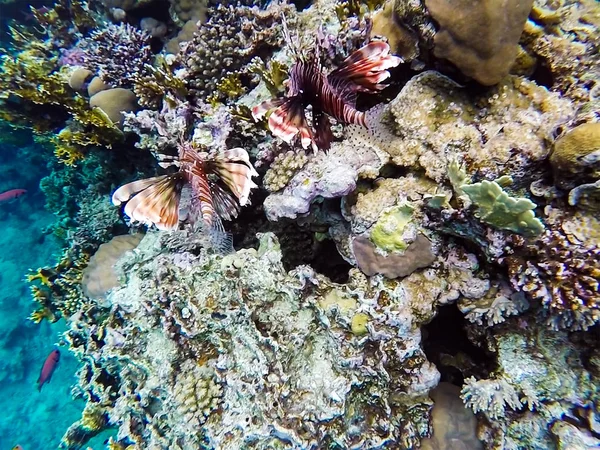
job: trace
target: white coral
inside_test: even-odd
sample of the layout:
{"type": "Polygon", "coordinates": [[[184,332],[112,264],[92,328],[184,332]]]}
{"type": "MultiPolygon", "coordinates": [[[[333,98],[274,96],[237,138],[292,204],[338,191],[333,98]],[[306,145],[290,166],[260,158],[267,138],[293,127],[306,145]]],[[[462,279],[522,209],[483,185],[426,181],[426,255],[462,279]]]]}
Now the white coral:
{"type": "Polygon", "coordinates": [[[504,417],[507,405],[512,410],[520,409],[523,406],[515,389],[503,379],[495,380],[477,380],[473,377],[466,379],[461,392],[461,397],[467,406],[473,409],[474,413],[483,412],[493,419],[504,417]]]}

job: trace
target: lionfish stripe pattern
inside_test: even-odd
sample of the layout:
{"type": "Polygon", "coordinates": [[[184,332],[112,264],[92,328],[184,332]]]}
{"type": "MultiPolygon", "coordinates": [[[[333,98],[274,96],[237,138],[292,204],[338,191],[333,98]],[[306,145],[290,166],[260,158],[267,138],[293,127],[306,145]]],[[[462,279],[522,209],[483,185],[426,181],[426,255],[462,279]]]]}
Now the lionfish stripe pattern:
{"type": "Polygon", "coordinates": [[[379,84],[389,78],[390,73],[386,70],[397,66],[402,62],[401,58],[389,54],[390,48],[387,43],[380,41],[376,41],[368,44],[356,51],[343,61],[342,65],[328,75],[328,79],[333,86],[339,84],[332,80],[347,80],[353,83],[353,90],[370,93],[374,93],[385,88],[385,85],[379,84]]]}
{"type": "Polygon", "coordinates": [[[191,191],[189,220],[194,224],[198,218],[208,228],[221,227],[220,218],[230,220],[238,215],[240,206],[248,204],[250,191],[257,185],[250,178],[258,175],[250,163],[247,152],[240,148],[222,151],[213,155],[203,152],[199,152],[190,145],[181,145],[177,162],[179,169],[177,173],[132,182],[121,187],[114,192],[112,200],[115,205],[126,203],[124,212],[134,222],[139,222],[149,225],[154,224],[159,230],[170,230],[178,228],[180,203],[183,189],[187,185],[191,191]]]}
{"type": "Polygon", "coordinates": [[[274,135],[291,144],[296,136],[300,135],[300,141],[303,148],[328,149],[333,138],[330,122],[325,114],[343,123],[367,126],[365,114],[355,108],[356,92],[375,93],[386,87],[380,83],[391,76],[387,70],[401,63],[401,58],[390,54],[390,46],[384,42],[372,42],[351,54],[339,67],[327,76],[322,72],[319,61],[314,57],[304,60],[299,58],[290,69],[288,86],[285,98],[266,101],[254,107],[251,112],[255,120],[259,120],[272,110],[268,120],[268,127],[274,135]],[[312,128],[308,122],[305,111],[307,105],[312,105],[312,128]]]}
{"type": "Polygon", "coordinates": [[[140,222],[148,225],[155,224],[159,230],[168,230],[176,227],[179,220],[179,202],[183,180],[182,174],[178,174],[161,176],[132,182],[121,187],[115,191],[112,197],[113,204],[118,205],[127,202],[124,211],[134,222],[140,222]]]}

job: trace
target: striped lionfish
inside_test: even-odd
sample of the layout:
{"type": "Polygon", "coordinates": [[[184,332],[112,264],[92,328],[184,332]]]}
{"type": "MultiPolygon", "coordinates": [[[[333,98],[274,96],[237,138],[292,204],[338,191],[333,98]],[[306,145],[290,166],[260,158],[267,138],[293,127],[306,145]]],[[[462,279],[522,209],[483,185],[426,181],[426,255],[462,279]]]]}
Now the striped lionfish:
{"type": "Polygon", "coordinates": [[[284,98],[269,100],[253,108],[252,113],[255,120],[259,120],[272,110],[268,120],[268,127],[274,135],[291,144],[296,135],[300,134],[300,139],[303,149],[312,146],[313,150],[328,149],[333,138],[329,116],[343,123],[360,125],[367,127],[365,113],[356,109],[356,93],[376,93],[386,87],[381,82],[391,76],[387,69],[394,67],[402,62],[402,58],[389,54],[390,48],[386,42],[374,41],[357,50],[344,60],[340,66],[327,75],[323,73],[320,60],[314,51],[308,58],[302,58],[296,51],[296,61],[290,69],[286,93],[284,98]],[[312,106],[312,127],[307,123],[306,108],[312,106]]]}
{"type": "Polygon", "coordinates": [[[154,224],[159,230],[172,230],[178,227],[182,210],[180,203],[183,193],[187,194],[189,206],[188,220],[193,224],[199,224],[209,229],[222,229],[221,219],[230,220],[237,217],[241,206],[248,204],[251,189],[257,187],[251,178],[258,175],[249,160],[247,152],[243,149],[237,148],[211,153],[200,151],[189,144],[180,144],[178,157],[171,162],[179,169],[174,173],[132,182],[122,186],[115,191],[112,197],[113,204],[117,206],[126,202],[124,213],[134,221],[149,225],[154,224]]]}

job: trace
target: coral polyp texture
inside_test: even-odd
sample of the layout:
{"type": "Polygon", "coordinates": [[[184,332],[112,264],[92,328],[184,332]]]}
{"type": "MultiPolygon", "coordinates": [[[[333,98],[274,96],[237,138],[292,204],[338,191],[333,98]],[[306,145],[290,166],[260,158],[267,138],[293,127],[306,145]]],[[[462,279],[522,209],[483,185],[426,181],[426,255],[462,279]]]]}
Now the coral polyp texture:
{"type": "MultiPolygon", "coordinates": [[[[56,238],[63,248],[58,261],[36,262],[26,276],[34,302],[26,327],[19,316],[7,319],[30,339],[44,320],[67,329],[60,343],[75,355],[80,366],[73,392],[83,411],[61,430],[63,448],[153,449],[287,449],[574,449],[599,447],[600,196],[599,3],[593,0],[315,0],[309,1],[273,0],[56,0],[18,14],[21,1],[1,8],[10,43],[0,39],[0,145],[3,152],[0,207],[7,224],[38,218],[39,201],[52,214],[32,247],[56,238]],[[29,131],[31,144],[20,142],[29,131]]],[[[33,437],[22,448],[48,448],[50,440],[33,437]]],[[[0,331],[0,340],[17,341],[13,328],[0,331]]],[[[0,374],[13,375],[13,361],[0,374]]]]}

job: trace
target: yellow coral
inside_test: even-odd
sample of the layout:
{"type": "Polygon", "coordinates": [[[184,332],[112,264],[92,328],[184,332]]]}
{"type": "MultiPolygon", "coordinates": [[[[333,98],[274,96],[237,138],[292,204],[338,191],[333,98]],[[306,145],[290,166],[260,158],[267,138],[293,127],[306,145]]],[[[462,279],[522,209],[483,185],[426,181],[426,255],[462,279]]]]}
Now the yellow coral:
{"type": "Polygon", "coordinates": [[[89,261],[90,254],[86,251],[72,248],[66,250],[60,261],[53,267],[44,267],[27,276],[27,280],[31,283],[39,282],[41,286],[32,283],[30,287],[34,301],[43,307],[33,312],[30,318],[37,323],[45,318],[54,321],[61,317],[69,317],[86,306],[89,301],[81,292],[81,282],[83,270],[89,261]]]}
{"type": "Polygon", "coordinates": [[[45,307],[39,309],[32,312],[28,319],[37,324],[41,323],[41,321],[45,319],[52,323],[56,322],[58,319],[52,312],[49,308],[45,307]]]}
{"type": "Polygon", "coordinates": [[[91,405],[87,404],[82,414],[81,423],[82,427],[89,431],[96,432],[100,431],[106,427],[107,423],[107,418],[105,412],[102,408],[97,405],[91,405]]]}

